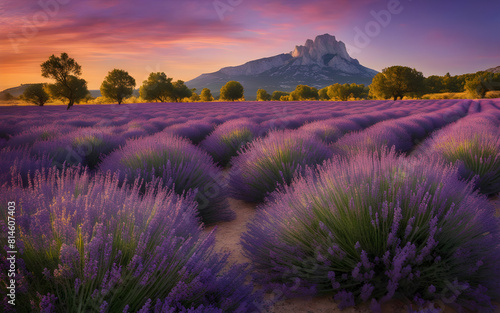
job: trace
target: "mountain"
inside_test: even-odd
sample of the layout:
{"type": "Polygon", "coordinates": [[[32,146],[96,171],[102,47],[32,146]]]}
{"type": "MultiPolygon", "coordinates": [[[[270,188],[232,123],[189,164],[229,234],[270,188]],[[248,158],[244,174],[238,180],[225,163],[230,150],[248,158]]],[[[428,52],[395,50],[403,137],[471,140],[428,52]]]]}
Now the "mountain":
{"type": "Polygon", "coordinates": [[[343,42],[328,34],[315,37],[314,41],[309,38],[303,46],[296,46],[292,52],[251,61],[239,66],[223,68],[216,72],[202,75],[185,83],[190,88],[196,88],[199,92],[205,87],[210,89],[214,95],[218,94],[221,87],[227,82],[231,80],[239,81],[245,87],[245,98],[249,100],[255,99],[257,90],[261,87],[271,93],[276,90],[285,91],[293,91],[297,85],[303,84],[315,87],[319,89],[335,83],[349,83],[370,84],[377,71],[362,66],[357,60],[350,57],[343,42]]]}
{"type": "Polygon", "coordinates": [[[488,69],[486,70],[487,72],[496,73],[500,73],[500,66],[496,66],[498,67],[488,69]]]}

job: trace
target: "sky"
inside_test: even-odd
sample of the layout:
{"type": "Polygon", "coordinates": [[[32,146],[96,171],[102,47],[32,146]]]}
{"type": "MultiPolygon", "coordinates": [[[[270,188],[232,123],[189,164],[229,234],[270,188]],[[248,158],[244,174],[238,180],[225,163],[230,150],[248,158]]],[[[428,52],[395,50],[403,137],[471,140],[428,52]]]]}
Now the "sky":
{"type": "Polygon", "coordinates": [[[359,60],[362,65],[379,71],[393,65],[409,66],[423,72],[424,76],[450,74],[454,75],[475,72],[500,65],[500,1],[480,0],[355,0],[289,0],[144,0],[140,1],[126,0],[1,0],[0,5],[0,91],[24,83],[51,82],[41,76],[40,64],[47,60],[50,55],[66,52],[82,66],[82,78],[87,80],[89,89],[98,89],[107,73],[115,68],[126,70],[135,78],[138,86],[147,78],[150,72],[164,72],[170,77],[187,81],[202,74],[216,71],[223,67],[240,65],[248,61],[292,51],[296,45],[303,45],[307,39],[313,39],[318,35],[329,33],[345,43],[351,56],[359,60]]]}

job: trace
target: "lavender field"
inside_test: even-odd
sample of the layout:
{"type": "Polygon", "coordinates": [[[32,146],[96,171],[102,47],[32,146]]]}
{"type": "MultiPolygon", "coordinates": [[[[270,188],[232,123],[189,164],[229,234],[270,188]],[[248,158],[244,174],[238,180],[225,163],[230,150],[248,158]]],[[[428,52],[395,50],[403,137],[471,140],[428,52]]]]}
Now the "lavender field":
{"type": "Polygon", "coordinates": [[[483,100],[453,100],[262,102],[160,103],[115,105],[78,105],[68,111],[58,107],[0,107],[0,229],[1,233],[0,288],[1,312],[233,312],[272,312],[275,301],[287,298],[330,296],[339,309],[365,304],[374,312],[381,312],[384,304],[395,299],[408,306],[405,312],[441,312],[443,308],[493,313],[500,303],[500,220],[493,202],[500,192],[500,99],[483,100]],[[237,239],[245,263],[234,261],[227,251],[220,251],[215,244],[218,229],[236,219],[235,200],[243,201],[256,210],[237,239]],[[16,305],[12,307],[9,270],[10,233],[15,234],[15,260],[16,305]]]}

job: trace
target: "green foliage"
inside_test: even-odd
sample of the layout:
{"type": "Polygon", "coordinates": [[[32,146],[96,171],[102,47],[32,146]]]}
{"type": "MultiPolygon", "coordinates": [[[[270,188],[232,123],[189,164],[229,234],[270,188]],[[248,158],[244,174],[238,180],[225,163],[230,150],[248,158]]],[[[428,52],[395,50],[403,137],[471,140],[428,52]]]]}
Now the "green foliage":
{"type": "Polygon", "coordinates": [[[83,79],[76,77],[72,75],[69,75],[64,82],[59,82],[52,84],[46,85],[46,90],[53,99],[69,100],[67,109],[73,106],[74,103],[78,103],[87,97],[89,93],[87,86],[87,82],[83,79]]]}
{"type": "Polygon", "coordinates": [[[8,101],[14,100],[15,98],[11,93],[7,92],[3,94],[1,98],[1,100],[8,101]]]}
{"type": "Polygon", "coordinates": [[[484,98],[488,90],[487,83],[487,78],[489,78],[485,75],[477,75],[474,77],[470,78],[465,81],[465,90],[468,97],[472,99],[477,99],[484,98]]]}
{"type": "Polygon", "coordinates": [[[241,99],[244,97],[244,89],[240,82],[234,81],[229,81],[221,88],[220,93],[220,99],[223,100],[233,101],[241,99]]]}
{"type": "Polygon", "coordinates": [[[383,69],[382,73],[377,74],[373,79],[370,88],[370,93],[372,97],[379,99],[386,99],[393,98],[394,100],[401,99],[405,96],[421,96],[424,92],[425,87],[424,84],[424,77],[422,73],[408,67],[400,66],[394,66],[383,69]]]}
{"type": "Polygon", "coordinates": [[[214,98],[211,93],[210,89],[206,88],[204,88],[201,93],[200,96],[200,100],[204,102],[209,102],[214,100],[214,98]]]}
{"type": "Polygon", "coordinates": [[[323,88],[318,91],[319,99],[320,100],[330,100],[330,97],[328,95],[328,87],[324,87],[326,88],[323,88]]]}
{"type": "MultiPolygon", "coordinates": [[[[467,91],[466,86],[467,81],[474,81],[478,77],[482,77],[483,81],[482,85],[486,88],[487,91],[491,91],[500,90],[500,73],[493,73],[481,71],[476,73],[471,74],[467,74],[452,76],[448,73],[443,76],[431,76],[425,79],[425,85],[427,93],[459,93],[467,91]]],[[[472,84],[468,86],[471,88],[472,84]]]]}
{"type": "Polygon", "coordinates": [[[61,53],[60,58],[53,55],[49,57],[49,60],[41,64],[42,77],[55,79],[57,84],[49,85],[48,88],[49,92],[54,98],[65,99],[68,101],[68,110],[76,101],[77,103],[87,95],[88,91],[86,81],[77,77],[81,75],[81,67],[73,58],[69,58],[68,53],[61,53]]]}
{"type": "Polygon", "coordinates": [[[313,100],[318,100],[319,98],[318,90],[316,88],[305,85],[298,85],[295,90],[291,93],[290,94],[290,100],[294,101],[313,100]]]}
{"type": "Polygon", "coordinates": [[[263,89],[258,89],[257,94],[257,101],[270,101],[271,99],[271,95],[267,93],[267,91],[263,89]]]}
{"type": "Polygon", "coordinates": [[[195,102],[200,101],[201,98],[200,97],[195,91],[195,89],[192,90],[192,94],[189,98],[190,103],[191,102],[195,102]]]}
{"type": "Polygon", "coordinates": [[[191,97],[193,93],[191,89],[188,88],[182,80],[178,80],[172,84],[173,86],[173,91],[172,100],[176,102],[180,102],[183,98],[187,98],[191,97]]]}
{"type": "Polygon", "coordinates": [[[22,96],[22,98],[24,101],[32,103],[38,106],[43,106],[49,99],[49,95],[44,89],[44,84],[34,84],[29,86],[25,89],[25,90],[22,96]]]}
{"type": "Polygon", "coordinates": [[[350,93],[349,84],[346,84],[342,85],[337,83],[336,84],[329,86],[328,89],[327,93],[329,97],[331,100],[342,101],[347,101],[349,98],[350,93]]]}
{"type": "Polygon", "coordinates": [[[44,62],[41,66],[42,72],[43,77],[55,79],[58,82],[64,82],[70,75],[79,76],[81,75],[81,67],[73,58],[69,58],[68,53],[61,53],[61,57],[56,57],[55,55],[51,55],[48,61],[44,62]]]}
{"type": "Polygon", "coordinates": [[[100,89],[101,93],[104,97],[109,98],[115,100],[120,104],[122,103],[124,98],[130,97],[133,93],[133,90],[136,85],[135,79],[130,76],[126,71],[118,69],[114,69],[113,71],[110,71],[101,85],[100,89]]]}
{"type": "Polygon", "coordinates": [[[279,91],[275,91],[272,93],[271,100],[274,101],[285,101],[283,100],[281,100],[283,96],[284,97],[288,97],[289,95],[289,93],[287,92],[279,91]]]}
{"type": "Polygon", "coordinates": [[[140,96],[143,100],[149,101],[168,102],[168,100],[173,98],[174,91],[174,87],[172,83],[172,78],[168,78],[164,72],[154,72],[149,75],[147,80],[143,82],[143,84],[140,88],[140,96]]]}

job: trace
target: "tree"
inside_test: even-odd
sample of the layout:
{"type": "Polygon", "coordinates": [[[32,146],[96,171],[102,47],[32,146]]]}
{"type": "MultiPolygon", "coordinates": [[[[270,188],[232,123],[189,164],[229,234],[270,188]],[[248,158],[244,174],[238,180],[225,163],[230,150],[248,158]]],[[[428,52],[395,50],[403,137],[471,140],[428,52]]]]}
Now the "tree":
{"type": "Polygon", "coordinates": [[[394,100],[401,99],[406,95],[417,96],[421,95],[424,91],[424,77],[422,73],[408,67],[400,66],[394,66],[383,69],[382,73],[377,74],[373,79],[370,88],[370,94],[379,99],[384,99],[393,98],[394,100]]]}
{"type": "Polygon", "coordinates": [[[125,70],[115,69],[110,71],[101,85],[100,89],[101,93],[104,97],[112,99],[118,102],[119,106],[122,103],[124,98],[129,97],[133,94],[134,87],[136,86],[136,81],[125,70]]]}
{"type": "Polygon", "coordinates": [[[200,98],[201,101],[206,102],[210,102],[214,100],[214,98],[211,93],[210,89],[206,88],[204,88],[201,93],[200,98]]]}
{"type": "Polygon", "coordinates": [[[313,100],[318,100],[319,98],[318,90],[316,88],[305,85],[298,85],[295,90],[291,93],[290,94],[290,100],[294,101],[313,100]]]}
{"type": "Polygon", "coordinates": [[[81,67],[73,58],[69,58],[68,53],[61,53],[60,58],[53,55],[49,57],[49,60],[41,64],[42,77],[51,78],[56,80],[56,84],[48,86],[49,90],[54,91],[55,98],[68,99],[68,105],[67,109],[71,108],[75,102],[79,102],[88,92],[88,89],[82,97],[83,91],[81,90],[85,85],[86,90],[86,82],[78,77],[81,75],[81,67]],[[74,88],[80,88],[79,90],[74,88]]]}
{"type": "Polygon", "coordinates": [[[267,93],[267,91],[263,89],[258,89],[257,94],[257,101],[270,101],[271,99],[271,95],[267,93]]]}
{"type": "Polygon", "coordinates": [[[169,99],[173,99],[174,91],[174,86],[172,83],[172,78],[168,78],[165,73],[161,72],[154,73],[150,73],[148,79],[144,81],[142,86],[140,88],[140,94],[141,98],[147,101],[151,101],[168,102],[169,99]]]}
{"type": "Polygon", "coordinates": [[[473,78],[466,80],[465,85],[465,90],[469,98],[473,99],[477,99],[484,98],[488,90],[486,86],[485,77],[481,75],[478,75],[473,78]]]}
{"type": "Polygon", "coordinates": [[[288,97],[289,95],[289,93],[287,92],[279,91],[275,91],[272,93],[271,100],[274,101],[281,101],[281,98],[285,96],[288,97]]]}
{"type": "Polygon", "coordinates": [[[86,98],[89,93],[87,86],[87,82],[85,80],[69,74],[64,83],[58,82],[54,84],[50,84],[46,85],[46,89],[52,98],[57,99],[63,100],[68,99],[69,101],[67,109],[69,109],[75,102],[78,103],[82,100],[86,98]]]}
{"type": "Polygon", "coordinates": [[[194,88],[190,91],[192,91],[192,95],[189,97],[189,101],[191,102],[195,102],[200,101],[201,98],[200,97],[195,91],[196,91],[196,88],[194,88]]]}
{"type": "Polygon", "coordinates": [[[350,89],[349,84],[345,84],[343,85],[336,83],[336,84],[329,86],[328,89],[327,93],[330,98],[331,99],[337,101],[346,101],[349,99],[350,93],[350,89]]]}
{"type": "Polygon", "coordinates": [[[38,106],[43,106],[49,99],[49,94],[46,92],[44,88],[44,84],[35,84],[28,86],[25,90],[22,96],[22,99],[26,101],[34,104],[38,106]]]}
{"type": "Polygon", "coordinates": [[[228,81],[220,90],[220,99],[223,100],[233,101],[241,99],[244,97],[244,89],[242,85],[239,82],[235,81],[228,81]]]}
{"type": "Polygon", "coordinates": [[[172,100],[175,102],[179,102],[184,98],[188,98],[192,96],[192,90],[188,88],[182,80],[179,80],[173,83],[173,89],[172,100]]]}
{"type": "Polygon", "coordinates": [[[323,88],[318,91],[319,99],[320,100],[330,100],[330,97],[328,95],[328,87],[324,87],[326,88],[323,88]]]}

